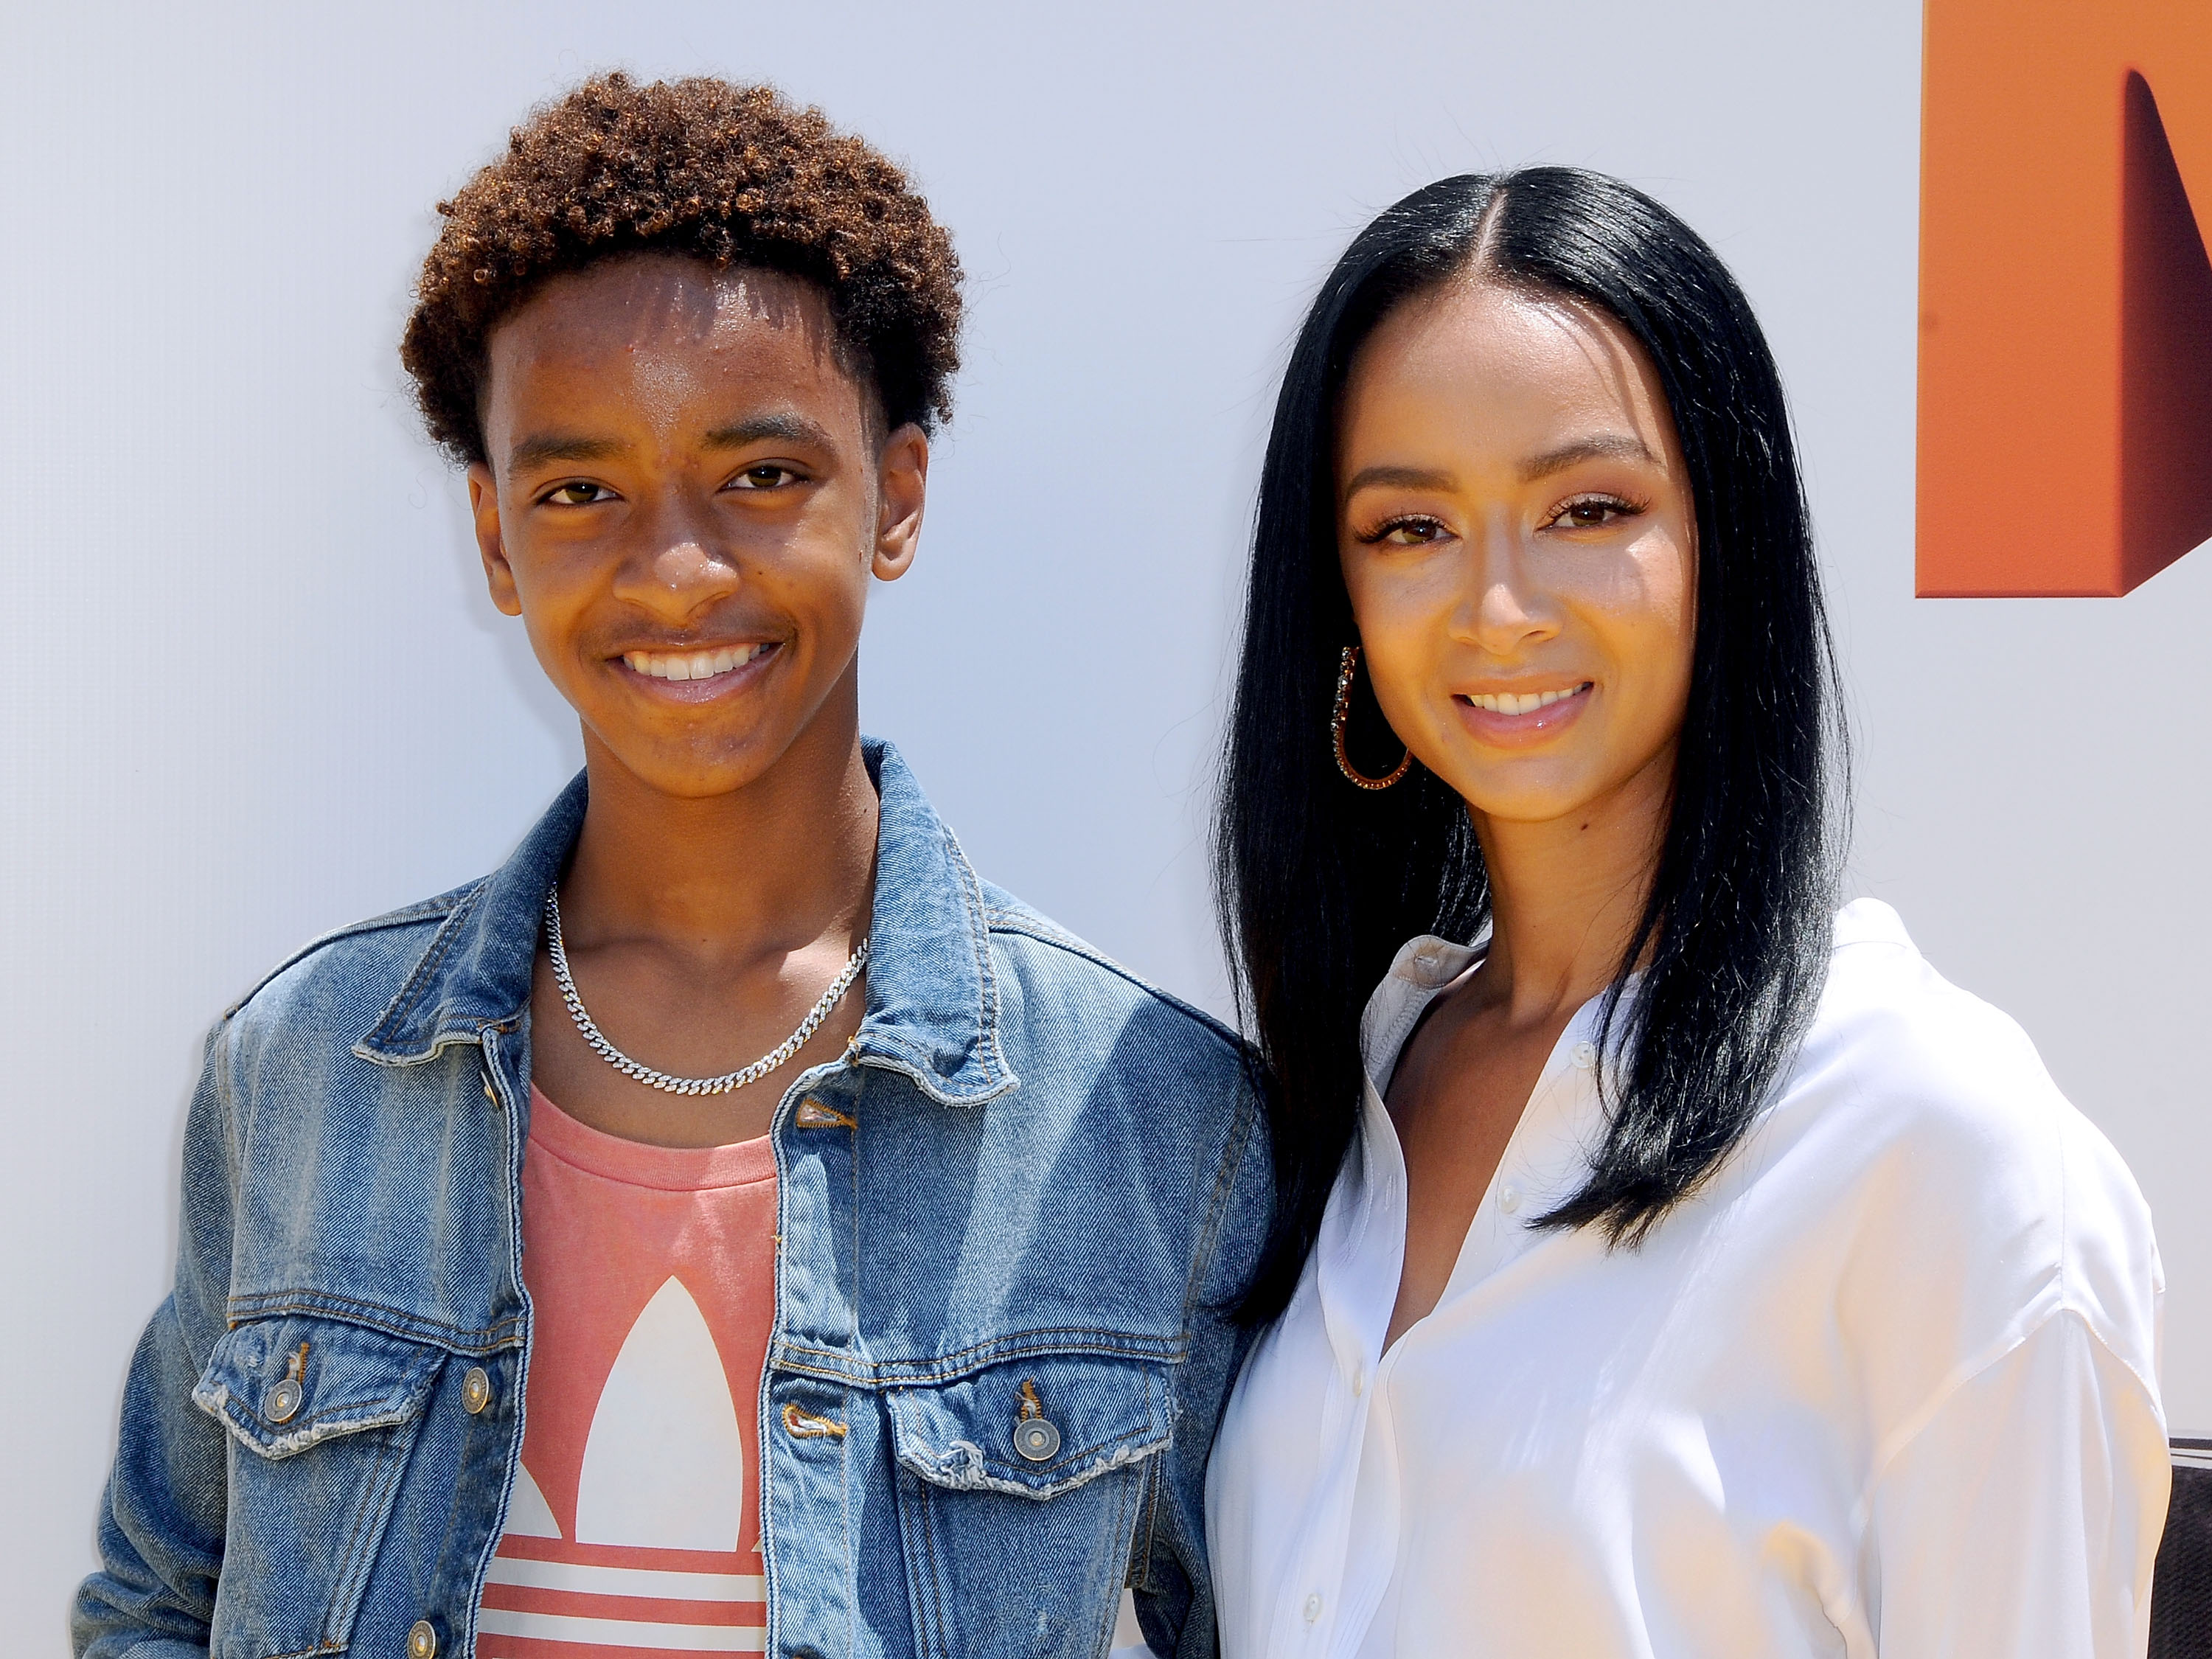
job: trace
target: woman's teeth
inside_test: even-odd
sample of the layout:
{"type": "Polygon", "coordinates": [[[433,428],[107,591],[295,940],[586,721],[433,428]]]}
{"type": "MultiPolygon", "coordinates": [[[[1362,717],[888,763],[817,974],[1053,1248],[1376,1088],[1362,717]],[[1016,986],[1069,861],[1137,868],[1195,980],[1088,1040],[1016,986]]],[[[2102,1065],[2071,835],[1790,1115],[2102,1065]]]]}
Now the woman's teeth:
{"type": "Polygon", "coordinates": [[[763,642],[714,651],[684,653],[635,652],[624,653],[623,660],[633,671],[649,677],[674,681],[702,680],[748,664],[769,647],[763,642]]]}
{"type": "Polygon", "coordinates": [[[1569,698],[1589,689],[1593,683],[1584,682],[1565,689],[1523,694],[1469,694],[1466,699],[1474,708],[1510,715],[1527,714],[1569,698]]]}

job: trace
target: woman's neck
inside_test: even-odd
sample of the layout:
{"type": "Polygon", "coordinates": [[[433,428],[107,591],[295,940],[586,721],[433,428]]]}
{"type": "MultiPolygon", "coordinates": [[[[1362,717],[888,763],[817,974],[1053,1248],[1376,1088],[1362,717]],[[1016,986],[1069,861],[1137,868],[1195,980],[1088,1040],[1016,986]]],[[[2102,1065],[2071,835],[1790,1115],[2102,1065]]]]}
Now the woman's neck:
{"type": "Polygon", "coordinates": [[[1500,820],[1469,808],[1492,884],[1492,938],[1480,978],[1482,1001],[1502,1007],[1510,1024],[1538,1024],[1554,1020],[1604,990],[1618,973],[1650,889],[1671,810],[1674,757],[1671,748],[1607,795],[1564,817],[1536,822],[1500,820]]]}
{"type": "Polygon", "coordinates": [[[879,807],[859,744],[856,710],[841,720],[827,709],[765,774],[739,791],[696,799],[673,796],[646,783],[586,734],[590,799],[574,857],[561,889],[565,925],[593,944],[646,940],[693,962],[705,976],[727,974],[842,932],[854,946],[869,929],[879,807]]]}

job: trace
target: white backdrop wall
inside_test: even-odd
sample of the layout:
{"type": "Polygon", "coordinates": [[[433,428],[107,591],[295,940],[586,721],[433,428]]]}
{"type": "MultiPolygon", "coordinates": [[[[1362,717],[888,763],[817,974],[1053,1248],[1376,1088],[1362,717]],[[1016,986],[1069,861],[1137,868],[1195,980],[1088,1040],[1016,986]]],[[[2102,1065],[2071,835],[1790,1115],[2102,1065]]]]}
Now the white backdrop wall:
{"type": "MultiPolygon", "coordinates": [[[[438,198],[490,155],[523,111],[595,67],[772,77],[908,161],[960,242],[974,300],[957,418],[939,449],[921,564],[878,598],[864,657],[867,724],[901,742],[981,868],[1158,980],[1217,1007],[1224,999],[1204,887],[1201,826],[1252,486],[1274,376],[1302,304],[1352,228],[1402,191],[1441,173],[1546,160],[1613,170],[1662,197],[1714,240],[1761,308],[1795,397],[1862,738],[1856,884],[1895,903],[1940,967],[2023,1021],[2061,1083],[2125,1153],[2155,1207],[2170,1281],[2166,1390],[2177,1430],[2212,1430],[2212,1211],[2194,1197],[2212,1145],[2202,1041],[2212,890],[2205,848],[2212,552],[2199,553],[2124,601],[1915,602],[1910,568],[1918,15],[1912,3],[1439,0],[1075,9],[690,3],[477,8],[398,1],[372,9],[17,7],[10,95],[0,103],[0,994],[7,1014],[0,1592],[16,1652],[60,1653],[64,1599],[83,1570],[127,1352],[169,1273],[180,1116],[204,1024],[280,955],[316,931],[460,882],[496,862],[578,760],[571,723],[476,574],[456,479],[417,436],[392,348],[438,198]]],[[[2032,538],[2036,502],[1990,503],[2032,538]]]]}

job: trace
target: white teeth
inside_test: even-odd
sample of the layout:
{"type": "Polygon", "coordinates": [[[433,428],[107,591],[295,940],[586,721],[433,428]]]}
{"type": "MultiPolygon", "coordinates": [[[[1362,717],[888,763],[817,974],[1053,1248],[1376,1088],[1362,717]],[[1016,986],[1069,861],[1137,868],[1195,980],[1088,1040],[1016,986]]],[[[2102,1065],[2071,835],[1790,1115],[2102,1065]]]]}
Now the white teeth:
{"type": "Polygon", "coordinates": [[[708,679],[750,663],[767,648],[764,644],[756,643],[715,651],[681,654],[641,652],[626,653],[623,659],[632,671],[647,676],[677,682],[708,679]]]}
{"type": "Polygon", "coordinates": [[[1585,682],[1565,689],[1522,694],[1470,694],[1467,699],[1474,707],[1492,712],[1517,716],[1532,713],[1571,697],[1588,687],[1590,683],[1585,682]]]}

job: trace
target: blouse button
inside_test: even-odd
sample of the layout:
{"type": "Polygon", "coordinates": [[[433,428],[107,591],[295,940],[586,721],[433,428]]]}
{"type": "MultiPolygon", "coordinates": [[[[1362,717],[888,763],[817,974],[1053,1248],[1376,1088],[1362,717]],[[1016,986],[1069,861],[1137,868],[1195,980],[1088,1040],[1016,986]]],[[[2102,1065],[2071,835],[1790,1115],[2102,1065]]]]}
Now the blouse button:
{"type": "Polygon", "coordinates": [[[1521,1206],[1522,1197],[1516,1188],[1509,1185],[1502,1188],[1499,1194],[1499,1207],[1507,1214],[1516,1213],[1521,1206]]]}
{"type": "Polygon", "coordinates": [[[487,1371],[482,1366],[471,1366],[465,1375],[461,1390],[461,1402],[465,1412],[472,1416],[482,1413],[490,1403],[492,1394],[490,1382],[487,1371]]]}
{"type": "Polygon", "coordinates": [[[1351,1389],[1356,1398],[1364,1395],[1364,1366],[1355,1365],[1352,1371],[1351,1380],[1351,1389]]]}
{"type": "Polygon", "coordinates": [[[1597,1049],[1594,1044],[1585,1040],[1577,1042],[1571,1051],[1571,1063],[1577,1069],[1589,1070],[1595,1066],[1597,1058],[1597,1049]]]}
{"type": "Polygon", "coordinates": [[[1303,1615],[1305,1621],[1310,1624],[1317,1620],[1322,1610],[1322,1598],[1317,1591],[1306,1596],[1303,1607],[1303,1615]]]}

